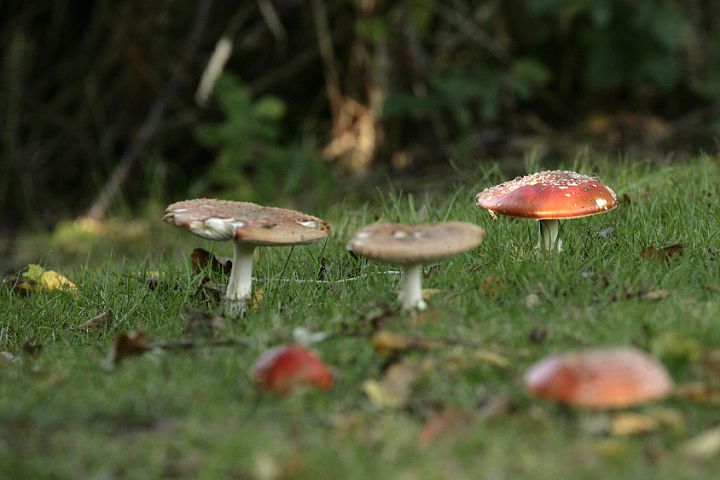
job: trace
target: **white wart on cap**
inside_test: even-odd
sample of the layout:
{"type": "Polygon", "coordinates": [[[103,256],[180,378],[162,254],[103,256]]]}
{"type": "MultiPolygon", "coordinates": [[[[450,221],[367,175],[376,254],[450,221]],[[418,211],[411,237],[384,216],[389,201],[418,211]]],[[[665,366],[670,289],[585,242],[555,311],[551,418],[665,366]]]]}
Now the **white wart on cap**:
{"type": "Polygon", "coordinates": [[[313,216],[292,210],[261,206],[253,203],[210,199],[194,199],[173,203],[166,208],[163,220],[204,238],[212,240],[234,240],[234,256],[231,276],[226,294],[227,307],[228,312],[233,315],[243,311],[245,302],[251,293],[253,250],[258,246],[286,246],[312,243],[326,238],[331,226],[325,221],[313,216]]]}
{"type": "Polygon", "coordinates": [[[427,307],[422,297],[422,278],[421,263],[436,261],[462,253],[476,247],[483,239],[485,232],[478,226],[463,222],[446,222],[413,226],[400,224],[376,224],[365,227],[357,232],[346,246],[349,251],[382,262],[403,265],[402,285],[399,299],[402,303],[404,309],[416,309],[421,310],[427,307]]]}

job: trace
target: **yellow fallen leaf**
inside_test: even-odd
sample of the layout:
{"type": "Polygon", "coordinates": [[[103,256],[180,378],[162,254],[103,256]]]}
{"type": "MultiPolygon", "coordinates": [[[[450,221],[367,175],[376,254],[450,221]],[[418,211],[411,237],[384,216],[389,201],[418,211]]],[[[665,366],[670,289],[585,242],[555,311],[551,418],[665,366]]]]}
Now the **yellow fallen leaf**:
{"type": "Polygon", "coordinates": [[[472,358],[477,361],[486,364],[502,368],[507,368],[511,366],[511,362],[504,356],[496,352],[485,350],[481,350],[479,351],[474,351],[472,354],[472,358]]]}
{"type": "Polygon", "coordinates": [[[442,343],[435,341],[425,339],[415,336],[408,336],[396,333],[386,330],[380,330],[372,337],[372,343],[375,350],[380,353],[387,354],[412,350],[426,350],[442,346],[442,343]]]}
{"type": "Polygon", "coordinates": [[[611,423],[611,433],[616,436],[625,436],[638,435],[652,432],[658,429],[658,421],[653,417],[632,412],[622,412],[613,416],[611,423]]]}
{"type": "Polygon", "coordinates": [[[408,363],[396,363],[388,368],[383,379],[379,381],[373,380],[367,380],[363,383],[362,388],[365,393],[373,404],[379,408],[395,409],[404,406],[407,402],[411,394],[413,386],[419,377],[419,373],[415,366],[408,363]]]}
{"type": "Polygon", "coordinates": [[[251,297],[248,301],[248,307],[251,309],[259,309],[264,298],[264,288],[256,288],[252,293],[251,297]]]}
{"type": "Polygon", "coordinates": [[[66,277],[57,272],[50,270],[45,270],[42,266],[35,264],[30,264],[26,272],[24,272],[15,284],[13,288],[26,293],[38,291],[45,291],[60,290],[75,294],[78,292],[77,286],[66,277]]]}
{"type": "Polygon", "coordinates": [[[427,301],[428,300],[433,296],[442,291],[441,289],[431,288],[424,288],[426,289],[422,289],[421,294],[422,294],[422,298],[427,301]]]}

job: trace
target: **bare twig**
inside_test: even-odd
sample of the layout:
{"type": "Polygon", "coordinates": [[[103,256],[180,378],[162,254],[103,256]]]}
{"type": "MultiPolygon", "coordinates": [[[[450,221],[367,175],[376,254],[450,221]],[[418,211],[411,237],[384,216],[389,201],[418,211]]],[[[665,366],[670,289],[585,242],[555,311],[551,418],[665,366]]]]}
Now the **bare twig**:
{"type": "Polygon", "coordinates": [[[191,29],[186,41],[181,55],[181,59],[165,91],[154,102],[136,136],[123,155],[104,186],[84,216],[98,220],[103,218],[107,209],[120,190],[137,160],[160,126],[167,107],[177,94],[185,78],[187,65],[194,55],[199,45],[208,20],[210,11],[214,0],[203,0],[198,3],[191,29]]]}

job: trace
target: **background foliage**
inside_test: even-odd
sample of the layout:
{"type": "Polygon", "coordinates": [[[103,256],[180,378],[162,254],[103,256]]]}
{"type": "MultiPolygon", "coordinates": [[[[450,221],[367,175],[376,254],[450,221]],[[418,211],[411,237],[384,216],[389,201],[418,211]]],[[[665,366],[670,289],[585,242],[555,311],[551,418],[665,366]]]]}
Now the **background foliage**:
{"type": "Polygon", "coordinates": [[[123,201],[132,208],[151,196],[214,195],[314,208],[330,200],[333,178],[381,170],[440,171],[447,163],[519,157],[531,152],[558,157],[575,155],[581,146],[612,151],[636,148],[644,155],[662,155],[685,148],[714,148],[720,93],[720,5],[704,0],[514,0],[500,1],[440,0],[262,0],[238,3],[223,0],[127,2],[58,0],[51,2],[0,1],[0,119],[0,226],[53,224],[61,217],[83,215],[125,159],[131,160],[110,205],[123,201]],[[210,101],[204,106],[193,100],[198,83],[219,38],[231,40],[233,51],[210,101]]]}

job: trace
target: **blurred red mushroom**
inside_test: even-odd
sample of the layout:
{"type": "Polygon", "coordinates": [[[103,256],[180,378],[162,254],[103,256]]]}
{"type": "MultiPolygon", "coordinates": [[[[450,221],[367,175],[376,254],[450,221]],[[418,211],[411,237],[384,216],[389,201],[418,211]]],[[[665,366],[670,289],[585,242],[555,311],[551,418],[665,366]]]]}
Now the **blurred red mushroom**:
{"type": "Polygon", "coordinates": [[[617,347],[571,352],[549,357],[534,364],[525,374],[525,385],[533,395],[551,399],[570,405],[594,409],[621,408],[663,398],[671,392],[672,380],[664,367],[658,361],[641,351],[628,347],[617,347]]]}
{"type": "Polygon", "coordinates": [[[255,383],[259,389],[284,395],[289,393],[297,387],[314,387],[325,391],[332,387],[333,376],[330,370],[315,353],[298,345],[282,345],[270,349],[261,354],[255,362],[252,371],[255,383]]]}

